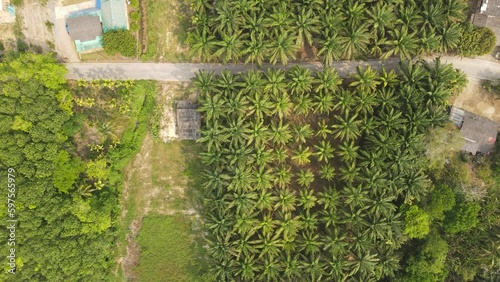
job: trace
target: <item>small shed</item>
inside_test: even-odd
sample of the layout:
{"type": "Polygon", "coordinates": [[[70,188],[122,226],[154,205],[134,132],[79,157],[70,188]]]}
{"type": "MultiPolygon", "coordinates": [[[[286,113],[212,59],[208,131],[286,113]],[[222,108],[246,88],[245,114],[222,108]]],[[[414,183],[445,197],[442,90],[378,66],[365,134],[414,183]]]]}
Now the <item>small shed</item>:
{"type": "Polygon", "coordinates": [[[493,150],[498,132],[499,124],[496,122],[486,118],[464,110],[454,107],[452,107],[450,114],[450,119],[460,130],[462,137],[465,141],[462,150],[472,153],[474,155],[478,152],[485,154],[487,154],[493,150]]]}
{"type": "Polygon", "coordinates": [[[197,106],[195,103],[187,100],[181,100],[176,102],[176,133],[179,139],[186,140],[195,140],[200,138],[201,118],[200,113],[196,111],[197,106]]]}
{"type": "Polygon", "coordinates": [[[101,0],[100,3],[102,19],[103,29],[105,32],[110,30],[123,29],[128,29],[128,23],[127,8],[125,0],[101,0]]]}

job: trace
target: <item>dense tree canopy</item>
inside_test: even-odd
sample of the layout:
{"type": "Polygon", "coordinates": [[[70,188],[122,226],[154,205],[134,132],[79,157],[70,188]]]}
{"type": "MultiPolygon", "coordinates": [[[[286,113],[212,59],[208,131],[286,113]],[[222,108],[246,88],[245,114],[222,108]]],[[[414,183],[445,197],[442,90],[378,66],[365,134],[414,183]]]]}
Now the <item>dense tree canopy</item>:
{"type": "MultiPolygon", "coordinates": [[[[424,198],[432,184],[425,172],[428,162],[424,155],[424,135],[429,127],[444,125],[447,119],[445,107],[446,98],[457,87],[463,86],[464,75],[438,61],[431,64],[422,61],[415,64],[401,63],[398,72],[384,70],[380,72],[359,66],[356,73],[345,79],[340,78],[335,70],[327,68],[313,72],[296,66],[287,71],[276,70],[254,71],[236,75],[226,71],[217,76],[209,72],[199,72],[193,81],[199,94],[200,111],[203,117],[202,136],[199,141],[206,148],[201,158],[206,167],[201,207],[207,243],[209,264],[218,281],[289,280],[322,281],[343,281],[350,278],[359,281],[375,281],[385,277],[391,279],[402,266],[400,247],[409,239],[405,233],[405,220],[411,224],[414,219],[408,207],[424,198]]],[[[431,264],[440,274],[442,253],[431,264]]],[[[423,237],[429,230],[429,223],[426,232],[411,233],[423,237]]],[[[431,221],[425,210],[412,206],[423,213],[431,221]]],[[[276,14],[276,20],[287,22],[276,14]]],[[[445,245],[441,252],[447,253],[445,245]]]]}
{"type": "MultiPolygon", "coordinates": [[[[318,55],[327,66],[338,59],[361,59],[371,57],[387,58],[393,56],[406,58],[440,52],[454,52],[461,43],[470,46],[469,39],[462,37],[462,22],[465,18],[464,11],[467,7],[467,0],[415,0],[395,1],[391,0],[373,1],[340,0],[336,1],[284,1],[280,0],[264,1],[234,1],[222,0],[214,1],[192,0],[192,29],[189,34],[188,38],[193,54],[204,61],[249,62],[260,64],[264,61],[275,63],[280,62],[284,64],[299,57],[313,59],[318,55]]],[[[478,51],[462,46],[460,50],[478,51]]],[[[471,38],[488,38],[478,34],[471,38]]],[[[488,48],[484,44],[480,48],[488,48]]]]}

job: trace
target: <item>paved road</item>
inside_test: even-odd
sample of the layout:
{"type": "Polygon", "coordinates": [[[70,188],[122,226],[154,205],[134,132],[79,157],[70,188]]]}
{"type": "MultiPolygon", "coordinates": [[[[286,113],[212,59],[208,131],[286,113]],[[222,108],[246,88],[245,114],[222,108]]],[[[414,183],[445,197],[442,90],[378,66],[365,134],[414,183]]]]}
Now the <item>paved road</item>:
{"type": "MultiPolygon", "coordinates": [[[[181,63],[177,64],[163,63],[68,63],[65,64],[69,71],[66,77],[69,79],[83,79],[87,80],[100,79],[113,79],[117,80],[124,79],[147,79],[163,81],[188,81],[194,76],[196,72],[202,69],[218,72],[224,69],[228,69],[234,72],[240,72],[257,67],[252,65],[232,64],[227,65],[215,64],[201,64],[181,63]]],[[[471,78],[482,79],[493,79],[500,78],[500,63],[476,59],[462,59],[455,57],[442,57],[442,62],[451,63],[457,68],[465,72],[465,74],[471,78]]],[[[397,65],[397,59],[382,61],[377,60],[369,61],[343,61],[335,63],[334,66],[341,76],[345,76],[350,73],[354,72],[358,64],[365,65],[370,65],[376,69],[386,68],[391,69],[397,65]]],[[[300,63],[301,66],[313,69],[321,69],[321,63],[300,63]]],[[[260,69],[265,69],[273,66],[265,65],[260,69]]],[[[289,65],[283,68],[288,68],[292,66],[289,65]]]]}

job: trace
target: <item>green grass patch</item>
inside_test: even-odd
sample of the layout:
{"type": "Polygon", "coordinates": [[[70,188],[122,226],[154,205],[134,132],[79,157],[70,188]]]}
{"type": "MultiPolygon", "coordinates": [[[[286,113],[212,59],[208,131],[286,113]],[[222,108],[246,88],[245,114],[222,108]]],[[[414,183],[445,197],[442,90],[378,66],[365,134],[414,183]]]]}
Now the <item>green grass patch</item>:
{"type": "Polygon", "coordinates": [[[142,54],[141,59],[146,61],[187,62],[191,61],[191,56],[189,55],[185,46],[185,42],[187,35],[187,30],[190,25],[189,0],[145,0],[146,6],[147,33],[148,47],[146,52],[142,54]]]}
{"type": "Polygon", "coordinates": [[[138,266],[135,269],[139,277],[138,281],[161,282],[166,282],[203,281],[200,275],[200,271],[201,267],[196,258],[196,252],[193,244],[192,225],[189,217],[182,215],[174,215],[172,216],[149,216],[144,218],[140,234],[137,238],[141,251],[141,255],[138,266]]]}

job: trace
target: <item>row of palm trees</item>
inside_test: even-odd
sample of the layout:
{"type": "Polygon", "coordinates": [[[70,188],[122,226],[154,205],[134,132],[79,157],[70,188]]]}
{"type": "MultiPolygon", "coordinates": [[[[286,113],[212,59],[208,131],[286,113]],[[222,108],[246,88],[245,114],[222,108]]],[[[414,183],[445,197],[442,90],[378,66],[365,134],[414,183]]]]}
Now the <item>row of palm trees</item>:
{"type": "Polygon", "coordinates": [[[200,110],[204,120],[200,142],[206,147],[200,158],[205,166],[202,212],[209,263],[218,281],[347,281],[372,281],[397,275],[401,255],[399,248],[404,242],[402,210],[404,204],[419,200],[427,191],[429,181],[424,171],[425,161],[421,157],[423,150],[423,135],[429,126],[438,126],[445,121],[445,99],[453,89],[462,85],[463,75],[438,60],[433,63],[401,63],[398,72],[359,67],[356,73],[342,80],[334,69],[313,72],[296,66],[288,70],[251,71],[236,75],[224,70],[219,76],[209,72],[199,72],[193,81],[199,96],[200,110]]]}
{"type": "Polygon", "coordinates": [[[243,0],[236,1],[222,0],[212,1],[202,0],[192,0],[193,25],[188,36],[188,41],[195,56],[204,61],[240,62],[261,64],[265,62],[286,64],[296,59],[300,50],[310,58],[320,57],[325,64],[330,65],[333,61],[343,59],[360,59],[370,57],[388,58],[394,56],[405,58],[439,52],[449,52],[456,49],[461,39],[464,11],[467,7],[467,2],[463,0],[394,0],[372,1],[347,0],[329,1],[316,0],[294,1],[273,0],[269,1],[243,0]]]}

